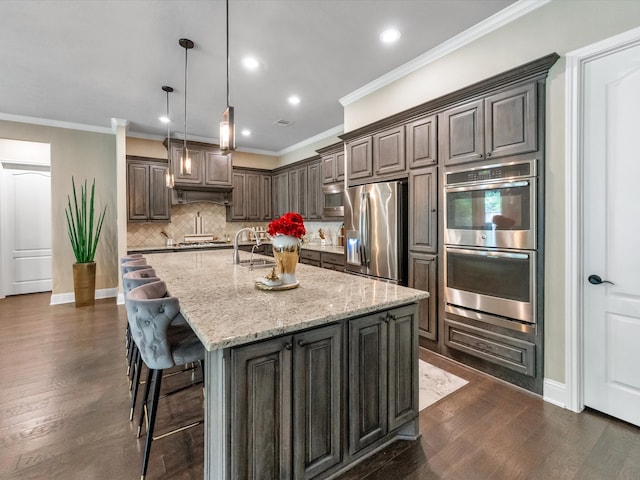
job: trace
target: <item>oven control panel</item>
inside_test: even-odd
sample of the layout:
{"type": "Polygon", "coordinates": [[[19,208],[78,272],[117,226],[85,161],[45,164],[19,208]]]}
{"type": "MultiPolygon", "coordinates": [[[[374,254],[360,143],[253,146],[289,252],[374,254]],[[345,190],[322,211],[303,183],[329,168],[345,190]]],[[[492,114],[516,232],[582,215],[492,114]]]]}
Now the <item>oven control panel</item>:
{"type": "Polygon", "coordinates": [[[463,170],[447,172],[446,177],[446,181],[447,185],[451,185],[482,182],[500,180],[521,178],[535,176],[532,172],[533,168],[533,164],[527,160],[527,162],[495,165],[484,167],[479,167],[463,170]]]}

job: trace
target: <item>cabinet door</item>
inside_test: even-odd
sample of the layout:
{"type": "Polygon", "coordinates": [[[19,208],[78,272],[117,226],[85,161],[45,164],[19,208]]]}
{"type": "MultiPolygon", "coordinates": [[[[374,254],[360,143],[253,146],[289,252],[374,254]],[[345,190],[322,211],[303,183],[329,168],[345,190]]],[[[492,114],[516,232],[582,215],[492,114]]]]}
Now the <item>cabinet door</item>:
{"type": "Polygon", "coordinates": [[[477,100],[451,109],[442,113],[440,125],[442,134],[440,143],[445,165],[451,165],[484,159],[484,129],[483,100],[477,100]]]}
{"type": "Polygon", "coordinates": [[[335,181],[343,181],[345,174],[345,157],[344,150],[340,152],[335,154],[335,170],[336,174],[335,181]]]}
{"type": "Polygon", "coordinates": [[[366,137],[347,143],[348,165],[348,181],[356,179],[371,177],[373,173],[372,156],[372,137],[366,137]]]}
{"type": "Polygon", "coordinates": [[[430,293],[430,297],[419,302],[418,313],[418,325],[419,335],[430,340],[437,341],[437,264],[437,256],[420,254],[409,252],[409,277],[408,286],[420,290],[427,291],[430,293]]]}
{"type": "Polygon", "coordinates": [[[336,168],[335,161],[336,159],[335,154],[330,154],[322,157],[321,161],[322,165],[322,180],[324,184],[329,184],[335,182],[335,166],[336,168]]]}
{"type": "Polygon", "coordinates": [[[437,167],[433,166],[409,172],[409,250],[432,253],[437,253],[437,225],[438,221],[437,206],[437,167]]]}
{"type": "Polygon", "coordinates": [[[229,478],[241,480],[278,479],[291,478],[291,401],[291,380],[292,336],[287,336],[231,349],[229,371],[230,393],[230,473],[229,478]]]}
{"type": "Polygon", "coordinates": [[[349,407],[349,436],[350,452],[353,454],[386,435],[388,428],[388,412],[387,403],[388,399],[387,376],[388,349],[387,326],[382,315],[378,314],[349,321],[349,376],[348,381],[350,386],[349,407]]]}
{"type": "Polygon", "coordinates": [[[415,307],[411,306],[390,311],[387,316],[389,328],[388,399],[389,431],[396,429],[417,416],[418,412],[418,344],[417,335],[415,331],[415,307]]]}
{"type": "Polygon", "coordinates": [[[150,164],[149,169],[149,220],[156,221],[168,221],[170,218],[170,190],[166,186],[166,175],[168,167],[164,165],[156,165],[150,164]]]}
{"type": "Polygon", "coordinates": [[[416,121],[407,125],[406,130],[406,142],[407,162],[409,168],[418,168],[432,165],[437,163],[437,117],[434,115],[416,121]]]}
{"type": "Polygon", "coordinates": [[[261,182],[262,188],[261,187],[260,215],[261,220],[271,220],[273,216],[272,215],[272,178],[270,174],[266,174],[261,177],[261,182]]]}
{"type": "Polygon", "coordinates": [[[304,218],[308,218],[309,214],[308,213],[309,202],[308,193],[308,167],[306,166],[301,168],[297,169],[298,175],[298,211],[304,218]]]}
{"type": "Polygon", "coordinates": [[[401,125],[373,135],[373,152],[374,170],[376,175],[382,175],[399,172],[404,172],[406,168],[405,157],[405,126],[401,125]]]}
{"type": "Polygon", "coordinates": [[[487,157],[500,157],[529,152],[537,150],[537,116],[536,83],[532,83],[490,96],[485,99],[485,149],[487,157]]]}
{"type": "Polygon", "coordinates": [[[317,219],[322,217],[322,180],[320,175],[321,165],[324,169],[324,163],[316,163],[308,166],[307,192],[307,217],[310,219],[317,219]]]}
{"type": "Polygon", "coordinates": [[[191,173],[181,172],[182,145],[172,145],[172,163],[174,174],[174,182],[175,186],[186,185],[199,185],[203,184],[204,176],[204,151],[196,148],[189,148],[189,156],[191,159],[191,173]]]}
{"type": "Polygon", "coordinates": [[[232,196],[233,200],[231,208],[231,220],[243,220],[247,218],[246,199],[246,174],[235,172],[232,175],[232,183],[233,187],[232,196]]]}
{"type": "Polygon", "coordinates": [[[341,462],[342,458],[342,411],[343,407],[342,394],[342,324],[336,324],[295,335],[293,361],[294,369],[293,415],[294,479],[307,479],[315,477],[329,468],[341,462]]]}
{"type": "Polygon", "coordinates": [[[232,165],[230,155],[223,155],[211,152],[204,152],[204,184],[211,186],[227,186],[231,185],[232,165]]]}
{"type": "Polygon", "coordinates": [[[284,209],[284,213],[291,211],[300,213],[300,190],[299,171],[296,169],[288,172],[288,205],[284,209]]]}
{"type": "Polygon", "coordinates": [[[128,203],[128,220],[133,221],[146,221],[149,216],[149,166],[144,164],[136,163],[129,163],[127,167],[128,203]]]}
{"type": "Polygon", "coordinates": [[[289,177],[287,172],[284,172],[273,176],[273,217],[276,218],[288,212],[289,200],[289,177]]]}
{"type": "Polygon", "coordinates": [[[245,194],[244,196],[245,200],[245,211],[247,220],[261,220],[261,211],[260,207],[261,199],[261,180],[262,176],[260,174],[250,173],[246,173],[245,194]]]}

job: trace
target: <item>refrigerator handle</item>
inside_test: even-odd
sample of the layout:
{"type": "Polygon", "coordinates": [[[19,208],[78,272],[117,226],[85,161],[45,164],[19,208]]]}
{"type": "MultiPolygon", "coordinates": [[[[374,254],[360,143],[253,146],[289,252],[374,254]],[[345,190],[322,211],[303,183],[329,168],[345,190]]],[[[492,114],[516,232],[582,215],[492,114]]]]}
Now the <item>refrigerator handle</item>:
{"type": "Polygon", "coordinates": [[[369,261],[368,256],[370,224],[370,206],[369,204],[370,196],[368,192],[362,192],[361,196],[359,220],[360,240],[360,253],[362,265],[368,265],[369,261]]]}

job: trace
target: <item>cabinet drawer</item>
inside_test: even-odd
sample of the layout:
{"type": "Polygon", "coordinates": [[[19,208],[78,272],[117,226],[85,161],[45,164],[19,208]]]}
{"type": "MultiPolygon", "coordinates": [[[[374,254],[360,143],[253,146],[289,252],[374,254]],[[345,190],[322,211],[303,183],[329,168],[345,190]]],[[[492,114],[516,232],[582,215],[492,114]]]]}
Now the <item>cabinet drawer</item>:
{"type": "Polygon", "coordinates": [[[300,252],[300,259],[303,260],[309,260],[316,261],[320,262],[321,254],[321,253],[317,251],[301,249],[300,252]]]}
{"type": "Polygon", "coordinates": [[[535,376],[535,345],[532,343],[450,320],[445,318],[444,322],[445,336],[444,342],[445,346],[491,362],[529,376],[535,376]]]}
{"type": "Polygon", "coordinates": [[[323,252],[321,257],[322,261],[322,267],[330,269],[339,270],[344,270],[345,260],[344,255],[323,252]]]}

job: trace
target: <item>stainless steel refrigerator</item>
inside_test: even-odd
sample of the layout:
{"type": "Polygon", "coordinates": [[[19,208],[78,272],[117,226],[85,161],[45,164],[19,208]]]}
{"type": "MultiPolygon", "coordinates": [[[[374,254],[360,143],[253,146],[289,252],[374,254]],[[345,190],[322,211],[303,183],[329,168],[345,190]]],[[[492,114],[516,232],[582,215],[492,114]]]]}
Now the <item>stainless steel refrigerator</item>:
{"type": "Polygon", "coordinates": [[[387,280],[403,285],[407,284],[407,192],[406,183],[398,181],[375,183],[348,188],[345,194],[345,204],[344,208],[345,228],[346,271],[387,280]]]}

